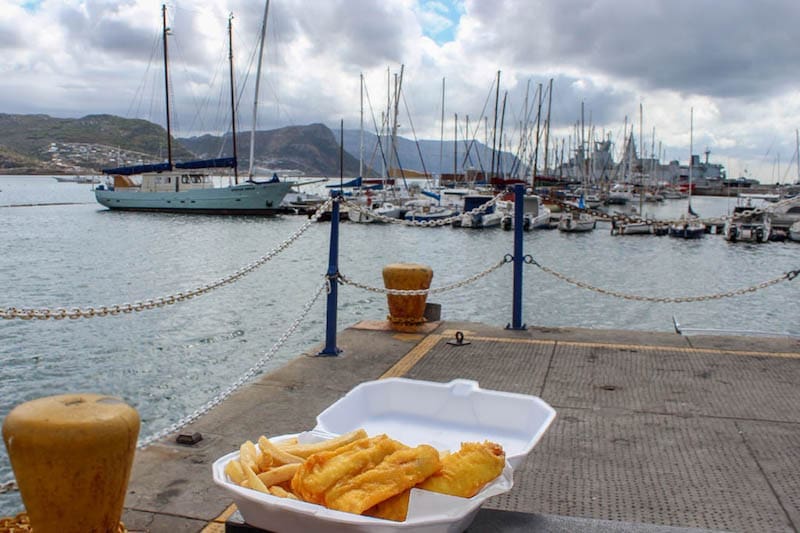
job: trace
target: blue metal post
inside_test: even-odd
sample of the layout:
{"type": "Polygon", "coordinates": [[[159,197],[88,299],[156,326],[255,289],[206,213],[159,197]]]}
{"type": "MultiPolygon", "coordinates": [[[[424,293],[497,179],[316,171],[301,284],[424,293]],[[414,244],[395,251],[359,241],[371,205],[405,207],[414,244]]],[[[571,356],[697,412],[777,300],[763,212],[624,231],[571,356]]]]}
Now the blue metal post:
{"type": "Polygon", "coordinates": [[[522,298],[523,278],[522,273],[524,257],[523,256],[523,236],[524,214],[524,187],[521,183],[514,186],[514,242],[513,265],[513,296],[512,323],[507,325],[507,329],[520,330],[525,330],[526,326],[522,322],[522,298]]]}
{"type": "Polygon", "coordinates": [[[332,205],[330,241],[329,246],[329,264],[327,274],[330,281],[330,291],[327,297],[326,337],[325,346],[318,356],[337,356],[341,351],[336,345],[337,321],[338,291],[338,246],[339,230],[340,192],[338,197],[334,198],[332,205]]]}

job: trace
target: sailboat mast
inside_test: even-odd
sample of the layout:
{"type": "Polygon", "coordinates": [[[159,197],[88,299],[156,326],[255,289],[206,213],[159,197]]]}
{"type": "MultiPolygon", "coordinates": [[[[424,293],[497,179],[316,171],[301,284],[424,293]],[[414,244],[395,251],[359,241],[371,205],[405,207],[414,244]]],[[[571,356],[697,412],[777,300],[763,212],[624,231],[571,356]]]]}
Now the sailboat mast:
{"type": "MultiPolygon", "coordinates": [[[[162,23],[163,45],[164,78],[165,86],[165,98],[166,120],[168,161],[170,170],[172,169],[172,159],[170,105],[169,92],[168,61],[168,51],[167,40],[168,30],[166,19],[166,5],[162,3],[162,23]]],[[[176,192],[178,185],[176,179],[176,192]]]]}
{"type": "Polygon", "coordinates": [[[443,154],[444,132],[445,108],[445,79],[443,76],[442,83],[442,104],[441,108],[440,131],[440,150],[439,165],[439,169],[440,179],[443,169],[443,154]]]}
{"type": "Polygon", "coordinates": [[[250,141],[248,178],[252,180],[254,173],[254,153],[257,116],[258,99],[260,84],[262,63],[269,6],[269,0],[266,0],[261,29],[259,48],[259,53],[254,93],[253,116],[252,121],[250,141]]]}
{"type": "MultiPolygon", "coordinates": [[[[395,74],[394,106],[392,127],[391,150],[392,162],[397,155],[397,134],[398,124],[399,106],[404,70],[404,64],[401,64],[399,76],[395,74]]],[[[389,172],[392,173],[392,168],[390,167],[389,172]]],[[[399,159],[397,163],[399,167],[399,159]]]]}
{"type": "Polygon", "coordinates": [[[688,180],[688,209],[691,214],[691,206],[692,184],[693,148],[693,106],[690,109],[690,152],[689,157],[688,180]]]}
{"type": "Polygon", "coordinates": [[[540,134],[541,114],[542,102],[543,98],[542,89],[543,87],[541,83],[539,83],[537,89],[538,98],[537,103],[537,111],[536,128],[534,150],[534,162],[533,171],[535,176],[538,169],[538,162],[539,146],[540,134]]]}
{"type": "Polygon", "coordinates": [[[362,72],[360,75],[360,135],[359,158],[359,176],[363,178],[363,170],[364,148],[364,77],[362,72]]]}
{"type": "Polygon", "coordinates": [[[498,161],[497,166],[499,177],[503,178],[504,174],[502,166],[502,140],[504,129],[504,121],[506,105],[508,91],[504,92],[504,97],[502,106],[501,121],[500,132],[498,146],[498,161]]]}
{"type": "Polygon", "coordinates": [[[454,115],[454,162],[453,173],[454,181],[458,181],[457,176],[458,176],[457,165],[458,158],[457,157],[457,142],[458,134],[457,136],[458,126],[458,116],[456,112],[454,115]]]}
{"type": "Polygon", "coordinates": [[[238,185],[238,166],[237,149],[236,126],[235,93],[234,80],[232,33],[232,21],[233,15],[230,13],[228,20],[229,54],[230,97],[231,113],[232,148],[232,152],[234,160],[234,183],[238,185]]]}
{"type": "Polygon", "coordinates": [[[641,102],[639,108],[640,121],[639,135],[640,143],[639,166],[639,173],[640,177],[639,184],[639,216],[643,216],[642,209],[643,211],[644,191],[643,166],[642,162],[644,154],[643,122],[643,106],[641,102]]]}
{"type": "Polygon", "coordinates": [[[796,130],[796,151],[797,173],[797,184],[800,184],[800,130],[796,130]]]}
{"type": "Polygon", "coordinates": [[[498,69],[496,80],[496,96],[495,100],[494,121],[493,135],[492,148],[492,156],[491,171],[490,180],[494,177],[495,171],[495,153],[497,137],[497,120],[499,100],[499,90],[500,76],[500,72],[498,69]]]}

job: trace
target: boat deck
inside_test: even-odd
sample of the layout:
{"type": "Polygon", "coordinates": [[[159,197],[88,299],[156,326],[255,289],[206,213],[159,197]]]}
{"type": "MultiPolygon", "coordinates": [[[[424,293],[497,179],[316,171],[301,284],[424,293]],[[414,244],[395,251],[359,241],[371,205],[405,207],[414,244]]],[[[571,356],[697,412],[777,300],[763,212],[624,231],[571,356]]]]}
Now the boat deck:
{"type": "Polygon", "coordinates": [[[217,532],[251,531],[238,517],[227,493],[213,484],[210,465],[216,459],[261,434],[276,435],[312,429],[317,414],[357,384],[382,377],[398,376],[443,382],[457,378],[474,379],[483,388],[539,395],[557,410],[557,418],[521,468],[515,472],[515,488],[488,501],[470,531],[616,531],[667,532],[707,530],[793,532],[800,528],[800,353],[800,340],[790,338],[704,337],[661,333],[533,327],[521,332],[473,323],[438,322],[427,325],[424,332],[416,334],[389,332],[385,322],[362,322],[339,333],[338,345],[343,351],[339,357],[314,357],[321,347],[314,347],[281,368],[249,384],[181,432],[201,432],[203,440],[192,446],[174,444],[174,437],[137,452],[123,520],[130,531],[217,532]],[[451,346],[456,331],[461,331],[470,344],[451,346]]]}

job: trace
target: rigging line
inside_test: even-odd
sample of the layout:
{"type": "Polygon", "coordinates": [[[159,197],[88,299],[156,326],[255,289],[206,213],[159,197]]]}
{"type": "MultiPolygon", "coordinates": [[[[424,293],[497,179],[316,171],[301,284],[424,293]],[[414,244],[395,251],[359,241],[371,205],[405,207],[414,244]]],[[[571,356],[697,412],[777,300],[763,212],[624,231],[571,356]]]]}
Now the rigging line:
{"type": "Polygon", "coordinates": [[[422,153],[411,116],[406,98],[405,97],[404,93],[401,92],[401,95],[412,132],[417,150],[426,180],[430,181],[430,176],[426,168],[422,153]]]}
{"type": "MultiPolygon", "coordinates": [[[[465,153],[461,163],[462,168],[466,173],[466,165],[468,161],[471,167],[473,163],[472,159],[471,150],[475,140],[473,137],[467,140],[470,132],[467,124],[465,124],[461,130],[462,143],[465,149],[465,153]]],[[[478,161],[479,167],[483,171],[483,167],[479,151],[475,150],[478,161]]]]}
{"type": "MultiPolygon", "coordinates": [[[[364,88],[365,95],[370,111],[370,115],[373,121],[373,126],[376,132],[380,132],[374,112],[369,95],[367,87],[365,83],[364,88]]],[[[382,161],[385,167],[388,169],[388,165],[380,133],[376,134],[377,140],[377,147],[380,151],[382,161]]]]}
{"type": "Polygon", "coordinates": [[[159,47],[160,32],[154,34],[149,60],[140,84],[136,89],[127,111],[126,117],[136,117],[140,111],[148,78],[150,74],[150,70],[159,47]],[[135,112],[133,109],[134,105],[136,105],[135,112]]]}

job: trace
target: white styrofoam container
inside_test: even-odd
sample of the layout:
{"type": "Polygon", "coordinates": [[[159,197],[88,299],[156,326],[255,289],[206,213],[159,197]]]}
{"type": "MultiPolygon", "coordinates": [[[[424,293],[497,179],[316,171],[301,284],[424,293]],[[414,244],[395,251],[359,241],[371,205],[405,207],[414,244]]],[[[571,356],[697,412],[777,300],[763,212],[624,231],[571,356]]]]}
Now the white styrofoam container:
{"type": "Polygon", "coordinates": [[[314,442],[362,428],[371,436],[385,433],[392,438],[411,446],[429,444],[440,450],[458,451],[462,442],[488,440],[501,444],[506,452],[507,464],[501,476],[472,498],[460,498],[413,489],[406,521],[396,522],[331,510],[319,505],[277,497],[241,487],[230,481],[223,471],[227,462],[238,457],[238,452],[232,452],[215,461],[212,468],[214,481],[229,491],[247,523],[279,533],[289,533],[322,530],[335,533],[369,532],[384,533],[401,531],[425,533],[460,532],[468,526],[484,501],[490,497],[510,490],[513,485],[513,469],[521,463],[555,418],[555,410],[538,397],[481,389],[475,381],[457,379],[445,384],[401,378],[390,378],[360,384],[317,416],[317,427],[305,433],[270,438],[279,441],[296,435],[301,442],[314,442]]]}

